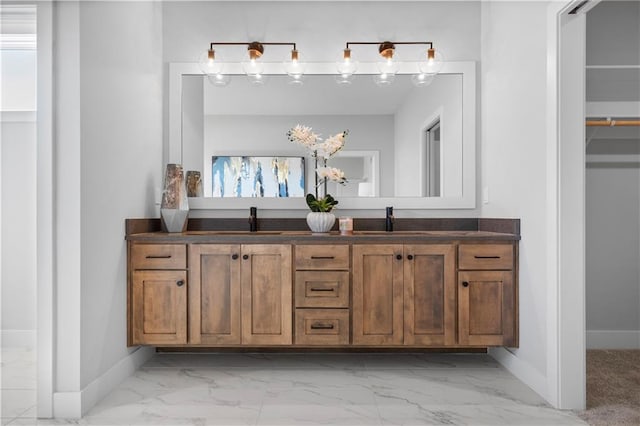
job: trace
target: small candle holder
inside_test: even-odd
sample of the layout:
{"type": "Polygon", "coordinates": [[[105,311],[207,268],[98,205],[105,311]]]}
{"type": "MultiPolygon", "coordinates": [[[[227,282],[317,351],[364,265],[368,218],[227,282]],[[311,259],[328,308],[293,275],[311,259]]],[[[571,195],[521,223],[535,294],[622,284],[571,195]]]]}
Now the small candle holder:
{"type": "Polygon", "coordinates": [[[339,226],[340,234],[343,235],[353,235],[353,219],[350,217],[340,217],[339,220],[339,226]]]}

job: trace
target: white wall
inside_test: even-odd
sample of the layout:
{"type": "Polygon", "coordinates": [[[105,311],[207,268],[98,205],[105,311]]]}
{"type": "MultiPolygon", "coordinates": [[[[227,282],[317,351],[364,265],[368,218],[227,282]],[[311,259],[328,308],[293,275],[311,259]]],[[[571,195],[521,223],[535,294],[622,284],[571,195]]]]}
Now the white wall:
{"type": "MultiPolygon", "coordinates": [[[[478,61],[480,57],[480,2],[435,1],[423,2],[348,2],[305,1],[289,2],[209,2],[163,1],[164,62],[194,62],[212,41],[245,41],[250,40],[273,41],[295,41],[303,59],[314,61],[333,61],[340,60],[346,41],[366,41],[387,39],[400,40],[430,40],[445,53],[448,61],[478,61]]],[[[464,210],[433,210],[397,211],[397,217],[451,216],[466,217],[477,215],[478,209],[464,210]]],[[[229,61],[244,61],[247,55],[244,48],[221,47],[215,51],[229,61]]],[[[377,48],[369,46],[355,46],[352,53],[364,62],[379,60],[377,48]]],[[[395,57],[415,60],[422,56],[422,48],[414,46],[398,46],[395,57]]],[[[190,212],[192,216],[220,217],[218,216],[246,215],[246,211],[224,210],[201,210],[190,212]]],[[[305,211],[263,210],[263,217],[301,216],[305,211]]],[[[286,60],[289,50],[267,46],[271,61],[286,60]]],[[[341,210],[341,214],[349,214],[361,217],[384,217],[384,212],[363,210],[351,211],[341,210]]],[[[168,147],[168,120],[165,120],[165,146],[168,147]]],[[[165,112],[169,108],[165,98],[165,112]]]]}
{"type": "MultiPolygon", "coordinates": [[[[394,160],[393,141],[393,117],[389,115],[371,116],[328,116],[214,116],[205,116],[204,178],[205,194],[211,194],[211,155],[245,155],[250,152],[260,155],[271,155],[278,153],[283,155],[308,156],[308,150],[287,140],[286,131],[299,123],[309,126],[324,138],[348,129],[350,132],[346,139],[344,150],[376,150],[380,152],[380,194],[389,195],[393,193],[394,160]]],[[[314,167],[309,157],[307,163],[307,171],[312,172],[314,167]]],[[[307,173],[308,182],[312,182],[313,173],[307,173]]],[[[332,166],[331,159],[327,165],[332,166]]],[[[308,183],[306,188],[311,188],[308,183]]]]}
{"type": "Polygon", "coordinates": [[[35,9],[32,17],[25,13],[20,20],[15,17],[9,8],[2,17],[0,51],[0,102],[1,180],[2,214],[0,223],[1,233],[1,308],[2,346],[34,347],[35,343],[36,315],[36,124],[36,62],[35,37],[35,9]],[[31,42],[12,43],[11,39],[16,34],[31,42]]]}
{"type": "Polygon", "coordinates": [[[462,172],[462,77],[455,75],[442,75],[435,78],[427,92],[416,88],[394,115],[395,146],[395,176],[394,183],[396,196],[421,196],[426,192],[424,171],[426,170],[426,149],[424,137],[426,131],[438,118],[441,124],[442,190],[441,196],[448,197],[462,196],[462,172]]]}
{"type": "Polygon", "coordinates": [[[149,356],[151,351],[126,348],[126,244],[124,240],[124,218],[156,216],[154,188],[161,186],[162,156],[162,21],[160,4],[155,2],[61,2],[56,5],[57,48],[55,52],[57,91],[56,95],[57,205],[57,293],[56,310],[58,314],[55,332],[57,340],[56,385],[54,396],[54,416],[59,417],[78,417],[93,405],[149,356]]]}
{"type": "Polygon", "coordinates": [[[36,261],[35,256],[36,242],[36,134],[35,111],[24,113],[2,113],[1,132],[0,136],[2,156],[1,173],[2,216],[1,221],[2,233],[1,304],[2,343],[3,347],[19,346],[24,347],[33,347],[35,342],[36,314],[36,261]]]}
{"type": "Polygon", "coordinates": [[[162,33],[161,6],[157,3],[82,2],[80,15],[81,101],[82,110],[81,125],[81,177],[82,317],[82,367],[81,382],[84,387],[130,353],[126,346],[126,246],[123,236],[125,218],[155,215],[155,186],[161,185],[162,133],[162,33]]]}
{"type": "Polygon", "coordinates": [[[547,186],[546,127],[547,53],[545,41],[547,37],[547,2],[482,2],[482,9],[481,117],[482,127],[482,186],[488,188],[489,203],[481,206],[481,217],[512,217],[521,219],[519,294],[520,348],[496,354],[515,374],[543,396],[549,398],[547,360],[547,229],[547,186]]]}
{"type": "Polygon", "coordinates": [[[586,178],[586,300],[587,348],[633,348],[640,349],[640,170],[635,163],[614,163],[587,163],[586,178]]]}

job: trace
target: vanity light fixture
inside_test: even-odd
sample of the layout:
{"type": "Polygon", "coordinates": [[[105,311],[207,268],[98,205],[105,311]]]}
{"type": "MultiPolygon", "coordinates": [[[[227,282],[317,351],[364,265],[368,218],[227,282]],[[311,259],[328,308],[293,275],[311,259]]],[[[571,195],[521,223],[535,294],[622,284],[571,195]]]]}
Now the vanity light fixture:
{"type": "Polygon", "coordinates": [[[346,47],[343,52],[343,60],[336,63],[336,66],[338,73],[336,80],[339,84],[350,84],[353,78],[353,74],[357,71],[358,66],[358,62],[354,61],[351,57],[351,51],[348,46],[349,44],[348,42],[346,47]]]}
{"type": "Polygon", "coordinates": [[[265,80],[264,71],[264,64],[260,59],[264,52],[264,46],[269,45],[281,45],[292,46],[291,55],[291,61],[285,61],[283,65],[286,73],[292,78],[291,82],[295,84],[301,84],[305,69],[305,65],[299,61],[299,53],[294,42],[262,42],[254,41],[252,42],[211,42],[209,49],[200,56],[199,63],[202,72],[208,76],[210,82],[215,85],[224,86],[230,81],[229,75],[224,74],[224,64],[218,61],[215,56],[214,45],[218,46],[225,45],[238,45],[247,46],[248,60],[242,63],[243,70],[252,83],[259,84],[263,84],[265,80]]]}
{"type": "Polygon", "coordinates": [[[412,82],[417,86],[425,86],[431,83],[434,77],[441,69],[443,65],[443,55],[433,47],[433,42],[399,42],[383,41],[382,43],[378,42],[347,42],[346,47],[343,52],[343,60],[336,63],[338,74],[337,79],[338,83],[345,84],[350,83],[357,69],[357,62],[352,59],[350,45],[378,45],[378,52],[383,59],[376,63],[379,73],[374,76],[374,81],[377,85],[384,86],[390,85],[393,81],[398,70],[398,64],[393,58],[395,51],[396,45],[429,45],[425,55],[418,64],[418,72],[412,76],[412,82]]]}

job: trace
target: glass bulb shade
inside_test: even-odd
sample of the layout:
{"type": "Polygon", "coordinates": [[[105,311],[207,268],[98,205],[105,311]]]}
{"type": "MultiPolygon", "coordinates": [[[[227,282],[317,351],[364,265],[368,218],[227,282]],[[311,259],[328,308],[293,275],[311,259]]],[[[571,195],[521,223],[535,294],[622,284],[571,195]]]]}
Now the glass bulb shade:
{"type": "Polygon", "coordinates": [[[244,72],[249,76],[262,74],[264,70],[264,66],[262,62],[254,59],[244,62],[243,61],[242,65],[244,72]]]}
{"type": "Polygon", "coordinates": [[[336,83],[342,85],[350,85],[354,79],[355,78],[353,74],[337,74],[335,77],[336,83]]]}
{"type": "Polygon", "coordinates": [[[223,63],[219,62],[218,60],[214,59],[209,50],[203,52],[199,57],[199,66],[202,72],[208,75],[221,73],[223,69],[223,63]]]}
{"type": "Polygon", "coordinates": [[[395,79],[395,74],[381,73],[373,76],[374,83],[379,86],[382,87],[386,87],[391,85],[395,79]]]}
{"type": "Polygon", "coordinates": [[[303,85],[304,83],[304,75],[302,74],[290,74],[290,78],[288,82],[288,84],[293,85],[303,85]]]}
{"type": "Polygon", "coordinates": [[[428,54],[425,55],[419,63],[419,69],[421,73],[426,74],[437,74],[441,70],[444,63],[444,57],[439,50],[435,50],[433,58],[428,58],[428,54]]]}
{"type": "Polygon", "coordinates": [[[285,71],[291,78],[300,77],[305,73],[306,64],[297,60],[292,60],[290,61],[284,61],[283,66],[285,71]]]}
{"type": "Polygon", "coordinates": [[[377,67],[380,73],[383,74],[388,74],[395,75],[398,71],[398,63],[390,58],[388,58],[381,61],[377,62],[377,67]]]}
{"type": "Polygon", "coordinates": [[[265,84],[266,79],[265,75],[259,73],[257,74],[247,74],[247,77],[252,84],[260,86],[261,85],[265,84]]]}
{"type": "Polygon", "coordinates": [[[431,84],[435,78],[435,74],[427,74],[421,73],[419,74],[415,74],[411,76],[411,80],[414,85],[418,87],[425,87],[431,84]]]}
{"type": "Polygon", "coordinates": [[[215,85],[213,86],[223,87],[228,85],[230,81],[230,76],[225,74],[218,73],[216,74],[209,74],[208,73],[207,78],[210,84],[215,85]]]}
{"type": "Polygon", "coordinates": [[[349,58],[336,62],[336,68],[338,73],[343,76],[349,76],[354,74],[357,70],[358,66],[358,62],[353,60],[349,58]]]}

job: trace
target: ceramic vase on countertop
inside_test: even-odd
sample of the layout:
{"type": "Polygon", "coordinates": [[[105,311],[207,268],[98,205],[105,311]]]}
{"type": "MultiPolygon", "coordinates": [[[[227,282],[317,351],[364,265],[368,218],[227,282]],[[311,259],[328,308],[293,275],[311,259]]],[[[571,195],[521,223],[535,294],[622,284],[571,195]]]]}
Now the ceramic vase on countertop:
{"type": "Polygon", "coordinates": [[[308,225],[312,232],[312,233],[317,234],[328,233],[332,228],[334,224],[336,219],[334,214],[329,212],[309,212],[306,219],[308,225]]]}
{"type": "Polygon", "coordinates": [[[184,232],[187,228],[189,209],[183,169],[180,164],[167,164],[160,212],[163,226],[167,232],[184,232]]]}

